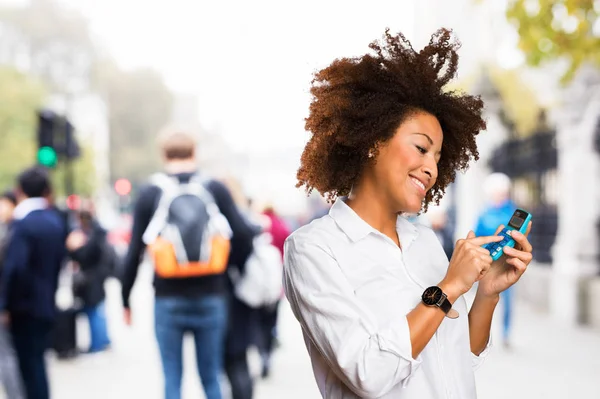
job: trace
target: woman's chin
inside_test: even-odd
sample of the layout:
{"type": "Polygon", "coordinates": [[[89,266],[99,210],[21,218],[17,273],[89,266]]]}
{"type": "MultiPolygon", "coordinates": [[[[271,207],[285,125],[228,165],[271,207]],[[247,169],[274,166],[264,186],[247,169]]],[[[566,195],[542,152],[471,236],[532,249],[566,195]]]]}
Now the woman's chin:
{"type": "Polygon", "coordinates": [[[422,203],[420,202],[418,203],[407,203],[402,212],[405,213],[412,214],[416,214],[420,212],[422,208],[422,203]]]}

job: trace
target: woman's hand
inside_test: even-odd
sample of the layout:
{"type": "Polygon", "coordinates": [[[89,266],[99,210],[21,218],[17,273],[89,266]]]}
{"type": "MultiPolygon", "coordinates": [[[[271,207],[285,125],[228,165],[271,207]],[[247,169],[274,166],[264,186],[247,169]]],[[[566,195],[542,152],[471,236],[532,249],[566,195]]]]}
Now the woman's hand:
{"type": "Polygon", "coordinates": [[[481,279],[488,271],[491,268],[493,260],[488,251],[481,246],[493,242],[498,242],[502,240],[502,236],[488,236],[476,237],[474,232],[470,231],[466,239],[461,239],[457,241],[448,269],[446,276],[439,285],[452,303],[460,296],[470,290],[473,284],[481,279]]]}
{"type": "MultiPolygon", "coordinates": [[[[487,297],[497,296],[501,292],[507,289],[518,281],[526,270],[532,259],[532,247],[527,238],[531,229],[532,222],[530,222],[524,235],[515,230],[511,231],[511,237],[516,241],[515,248],[507,247],[502,248],[504,255],[493,263],[490,269],[479,282],[478,290],[477,294],[487,297]]],[[[496,234],[500,232],[504,227],[502,224],[497,230],[496,234]]]]}

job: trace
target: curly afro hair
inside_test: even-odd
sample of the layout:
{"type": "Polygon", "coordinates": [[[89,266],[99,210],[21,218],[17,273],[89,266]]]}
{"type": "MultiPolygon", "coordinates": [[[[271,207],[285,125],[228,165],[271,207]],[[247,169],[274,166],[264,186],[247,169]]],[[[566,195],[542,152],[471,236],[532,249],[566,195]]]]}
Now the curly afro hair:
{"type": "Polygon", "coordinates": [[[368,162],[370,150],[377,155],[377,147],[390,140],[401,123],[408,117],[419,111],[428,112],[437,118],[443,130],[444,137],[437,181],[427,194],[424,203],[424,211],[431,202],[439,203],[448,185],[455,180],[457,170],[466,170],[471,159],[479,159],[476,143],[476,135],[487,126],[482,116],[483,102],[479,97],[459,92],[444,90],[445,85],[456,76],[460,43],[452,38],[451,31],[441,28],[432,37],[429,44],[419,52],[415,51],[408,40],[400,33],[393,37],[387,28],[382,42],[373,42],[368,46],[375,52],[360,57],[337,59],[329,66],[315,74],[311,88],[312,100],[305,128],[313,134],[302,153],[300,168],[297,173],[298,182],[297,187],[305,186],[309,195],[316,188],[330,203],[340,196],[347,196],[368,162]]]}

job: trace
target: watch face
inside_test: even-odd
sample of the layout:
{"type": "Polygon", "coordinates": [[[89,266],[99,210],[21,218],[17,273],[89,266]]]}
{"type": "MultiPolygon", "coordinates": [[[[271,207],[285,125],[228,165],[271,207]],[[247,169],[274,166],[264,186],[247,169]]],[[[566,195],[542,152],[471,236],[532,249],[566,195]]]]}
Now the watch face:
{"type": "Polygon", "coordinates": [[[442,297],[442,290],[438,287],[430,287],[425,290],[425,291],[422,296],[422,299],[425,304],[431,306],[435,305],[439,302],[442,297]]]}

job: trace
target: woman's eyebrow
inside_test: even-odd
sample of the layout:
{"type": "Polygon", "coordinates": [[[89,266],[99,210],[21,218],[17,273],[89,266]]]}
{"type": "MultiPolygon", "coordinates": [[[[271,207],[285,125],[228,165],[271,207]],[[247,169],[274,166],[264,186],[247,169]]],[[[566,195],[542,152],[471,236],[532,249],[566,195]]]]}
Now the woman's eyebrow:
{"type": "Polygon", "coordinates": [[[418,135],[421,135],[426,137],[432,146],[434,144],[433,141],[430,136],[424,133],[416,132],[412,134],[418,135]]]}
{"type": "MultiPolygon", "coordinates": [[[[421,135],[427,138],[431,145],[435,144],[433,142],[433,141],[430,136],[424,133],[416,132],[417,133],[412,133],[416,135],[421,135]]],[[[441,151],[439,151],[435,154],[438,155],[442,154],[441,153],[441,151]]]]}

